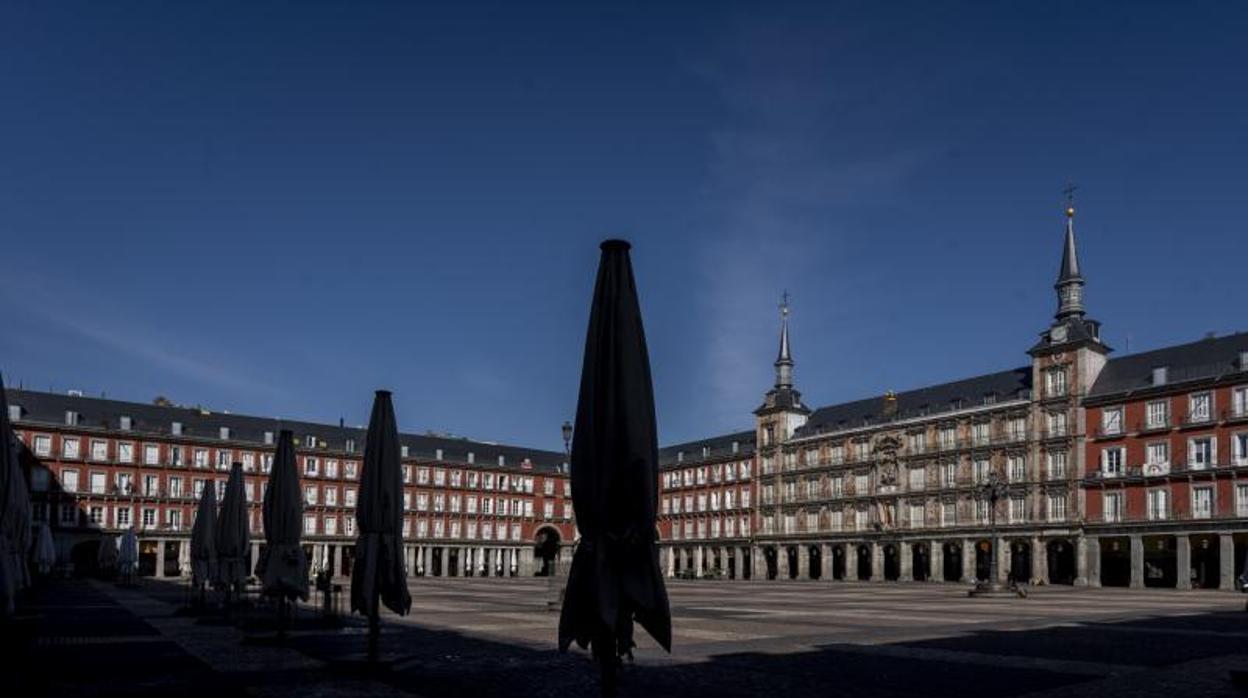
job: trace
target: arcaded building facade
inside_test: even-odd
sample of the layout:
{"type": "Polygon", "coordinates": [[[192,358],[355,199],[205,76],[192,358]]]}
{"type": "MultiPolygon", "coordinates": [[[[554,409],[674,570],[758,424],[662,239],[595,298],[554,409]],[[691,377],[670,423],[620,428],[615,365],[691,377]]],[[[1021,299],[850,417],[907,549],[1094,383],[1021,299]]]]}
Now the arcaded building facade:
{"type": "MultiPolygon", "coordinates": [[[[8,390],[10,415],[30,478],[34,524],[51,526],[63,569],[81,574],[94,569],[99,544],[115,544],[117,534],[134,527],[140,540],[140,574],[161,577],[187,575],[189,570],[189,538],[201,489],[215,486],[219,502],[233,462],[243,466],[253,542],[253,565],[264,539],[261,507],[279,430],[293,430],[304,497],[304,543],[315,571],[325,570],[333,577],[349,575],[355,532],[355,510],[366,429],[253,417],[161,404],[145,404],[23,390],[8,390]]],[[[565,454],[436,436],[401,434],[404,485],[403,532],[407,569],[414,576],[524,576],[548,573],[561,550],[574,539],[574,518],[565,454]]]]}
{"type": "Polygon", "coordinates": [[[946,383],[816,409],[804,403],[794,383],[787,306],[782,308],[775,383],[754,412],[754,430],[664,449],[660,532],[664,563],[673,575],[741,578],[967,582],[989,576],[993,519],[1002,543],[996,549],[1000,581],[1073,585],[1132,584],[1190,576],[1196,585],[1230,587],[1248,541],[1248,483],[1238,468],[1248,463],[1248,334],[1114,359],[1100,335],[1100,323],[1088,317],[1074,231],[1074,209],[1068,208],[1057,283],[1057,311],[1019,367],[946,383]],[[1150,389],[1171,396],[1171,415],[1188,421],[1167,426],[1170,452],[1209,465],[1199,468],[1172,464],[1165,473],[1138,468],[1157,430],[1132,431],[1155,396],[1139,392],[1156,366],[1168,363],[1175,383],[1150,389]],[[726,507],[725,490],[742,502],[741,472],[750,473],[749,495],[754,505],[744,514],[726,507]],[[1120,430],[1110,433],[1103,426],[1104,405],[1122,412],[1120,430]],[[1105,475],[1105,449],[1121,448],[1120,473],[1105,475]],[[1193,422],[1183,406],[1208,394],[1199,422],[1193,422]],[[994,479],[1002,483],[994,513],[986,486],[994,479]],[[731,466],[739,476],[734,484],[715,478],[731,466]],[[1165,496],[1165,519],[1148,506],[1165,496]]]}

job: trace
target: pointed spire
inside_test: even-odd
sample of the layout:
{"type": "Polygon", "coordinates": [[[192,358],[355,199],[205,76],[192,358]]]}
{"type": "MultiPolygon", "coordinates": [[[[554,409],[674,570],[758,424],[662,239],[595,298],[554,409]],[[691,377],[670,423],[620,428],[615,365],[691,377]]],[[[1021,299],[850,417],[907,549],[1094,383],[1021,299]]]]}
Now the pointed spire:
{"type": "Polygon", "coordinates": [[[788,303],[789,295],[786,290],[782,296],[782,302],[779,307],[781,312],[781,331],[779,352],[775,362],[776,372],[776,388],[792,388],[792,371],[793,363],[790,346],[788,327],[789,304],[788,303]]]}
{"type": "Polygon", "coordinates": [[[1061,265],[1055,286],[1059,303],[1055,316],[1059,321],[1074,316],[1084,316],[1084,310],[1082,297],[1084,281],[1080,271],[1073,225],[1075,211],[1073,200],[1074,185],[1070,185],[1064,190],[1067,196],[1065,237],[1061,265]]]}

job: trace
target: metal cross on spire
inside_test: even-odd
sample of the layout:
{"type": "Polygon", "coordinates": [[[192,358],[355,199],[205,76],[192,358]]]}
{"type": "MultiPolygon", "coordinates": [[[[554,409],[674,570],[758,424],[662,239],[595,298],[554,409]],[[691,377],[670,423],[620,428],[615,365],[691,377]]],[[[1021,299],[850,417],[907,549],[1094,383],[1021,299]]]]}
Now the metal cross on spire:
{"type": "Polygon", "coordinates": [[[1068,182],[1066,186],[1063,190],[1063,194],[1065,195],[1067,204],[1066,213],[1068,217],[1073,217],[1074,211],[1074,194],[1078,187],[1072,182],[1068,182]]]}
{"type": "Polygon", "coordinates": [[[788,303],[790,295],[786,288],[782,294],[782,302],[779,307],[783,316],[787,316],[789,312],[789,307],[788,303]]]}

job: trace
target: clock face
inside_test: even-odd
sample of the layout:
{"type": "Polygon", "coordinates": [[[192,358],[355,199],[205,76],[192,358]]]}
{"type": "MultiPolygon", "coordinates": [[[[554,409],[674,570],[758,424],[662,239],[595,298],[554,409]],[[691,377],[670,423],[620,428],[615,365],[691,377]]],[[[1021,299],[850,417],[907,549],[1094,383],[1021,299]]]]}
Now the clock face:
{"type": "Polygon", "coordinates": [[[1065,325],[1059,325],[1052,328],[1050,334],[1052,341],[1056,343],[1066,341],[1067,337],[1067,329],[1065,325]]]}

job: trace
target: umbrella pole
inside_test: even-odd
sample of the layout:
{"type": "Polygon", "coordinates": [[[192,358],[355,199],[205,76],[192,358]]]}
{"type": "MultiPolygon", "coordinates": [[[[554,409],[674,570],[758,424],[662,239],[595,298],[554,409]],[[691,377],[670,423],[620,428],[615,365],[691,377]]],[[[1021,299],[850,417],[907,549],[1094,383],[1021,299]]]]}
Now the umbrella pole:
{"type": "Polygon", "coordinates": [[[376,662],[378,657],[378,644],[380,631],[379,626],[379,612],[375,609],[369,616],[368,649],[368,661],[372,662],[376,662]]]}

